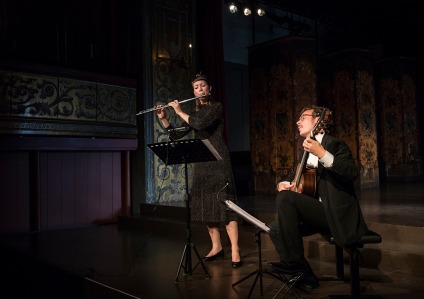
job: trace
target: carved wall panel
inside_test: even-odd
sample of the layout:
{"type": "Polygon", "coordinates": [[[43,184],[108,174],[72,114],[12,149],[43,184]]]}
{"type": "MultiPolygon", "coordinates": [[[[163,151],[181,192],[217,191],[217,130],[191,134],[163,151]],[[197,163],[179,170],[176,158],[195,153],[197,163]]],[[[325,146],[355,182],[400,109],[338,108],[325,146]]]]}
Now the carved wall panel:
{"type": "Polygon", "coordinates": [[[423,176],[421,151],[420,147],[418,127],[417,126],[419,114],[417,110],[417,103],[415,69],[413,60],[399,58],[381,62],[378,66],[380,74],[378,84],[379,98],[381,109],[380,131],[381,139],[381,156],[385,178],[389,181],[420,180],[423,176]]]}
{"type": "Polygon", "coordinates": [[[267,43],[254,46],[249,49],[250,103],[251,137],[251,151],[255,184],[255,193],[260,194],[275,194],[275,182],[285,177],[294,165],[298,151],[299,139],[298,132],[295,125],[301,109],[306,105],[316,102],[316,90],[315,41],[307,38],[287,37],[267,43]]]}
{"type": "Polygon", "coordinates": [[[363,188],[379,186],[379,172],[378,153],[376,108],[375,91],[374,79],[373,74],[367,71],[358,71],[357,76],[357,91],[358,113],[358,157],[361,170],[360,176],[361,186],[363,188]]]}
{"type": "Polygon", "coordinates": [[[359,49],[355,49],[337,53],[320,58],[319,63],[319,103],[329,108],[333,113],[333,124],[330,133],[346,141],[352,151],[354,157],[360,170],[360,176],[358,182],[360,188],[366,188],[379,186],[379,175],[378,154],[376,120],[376,106],[374,82],[374,71],[371,58],[368,51],[359,49]]]}

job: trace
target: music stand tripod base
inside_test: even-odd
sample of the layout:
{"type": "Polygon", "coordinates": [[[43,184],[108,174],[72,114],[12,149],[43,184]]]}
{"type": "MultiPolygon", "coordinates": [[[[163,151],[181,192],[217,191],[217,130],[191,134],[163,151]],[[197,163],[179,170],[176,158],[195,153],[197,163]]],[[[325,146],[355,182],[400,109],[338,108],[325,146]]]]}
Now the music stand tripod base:
{"type": "Polygon", "coordinates": [[[283,285],[274,296],[273,299],[277,298],[278,295],[286,288],[287,288],[281,298],[284,298],[286,294],[291,293],[294,297],[298,299],[302,299],[302,298],[299,294],[295,285],[298,280],[304,275],[301,273],[292,274],[290,278],[288,279],[287,279],[285,274],[281,273],[279,273],[283,282],[283,285]]]}
{"type": "Polygon", "coordinates": [[[238,281],[232,284],[233,288],[234,287],[239,284],[256,274],[253,284],[252,284],[247,298],[250,298],[254,289],[255,286],[259,278],[260,289],[260,293],[262,297],[263,295],[263,277],[265,273],[277,279],[281,280],[281,278],[266,269],[263,268],[262,263],[261,241],[261,236],[260,234],[264,232],[263,230],[259,230],[255,232],[255,236],[258,249],[258,269],[254,271],[238,281]]]}
{"type": "Polygon", "coordinates": [[[193,272],[196,267],[200,264],[202,267],[205,273],[205,279],[209,279],[211,277],[210,276],[195,246],[195,244],[190,241],[190,237],[187,237],[187,242],[185,245],[181,259],[180,263],[175,279],[174,283],[178,283],[180,281],[178,281],[181,269],[183,268],[184,270],[183,274],[186,275],[192,275],[193,272]],[[193,249],[199,261],[194,268],[193,266],[192,268],[192,264],[191,249],[193,249]]]}
{"type": "Polygon", "coordinates": [[[229,200],[226,200],[222,202],[225,205],[257,228],[255,233],[255,237],[258,249],[258,269],[249,274],[232,285],[233,287],[248,279],[256,274],[254,281],[251,287],[247,299],[251,296],[254,288],[258,280],[260,284],[260,293],[263,297],[263,277],[265,273],[280,280],[282,278],[268,270],[263,268],[262,263],[261,238],[261,233],[268,232],[270,231],[270,227],[241,208],[233,202],[229,200]]]}

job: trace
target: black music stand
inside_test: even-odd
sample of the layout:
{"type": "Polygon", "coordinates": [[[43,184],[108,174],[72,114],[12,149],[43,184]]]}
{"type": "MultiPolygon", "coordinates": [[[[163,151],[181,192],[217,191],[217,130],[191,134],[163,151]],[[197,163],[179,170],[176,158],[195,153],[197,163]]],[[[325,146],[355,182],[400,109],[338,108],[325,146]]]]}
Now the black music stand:
{"type": "Polygon", "coordinates": [[[236,282],[232,284],[233,287],[241,283],[256,274],[254,281],[251,287],[247,298],[250,298],[258,279],[260,283],[260,293],[263,297],[263,277],[265,273],[279,280],[284,280],[280,277],[268,270],[263,268],[262,263],[261,238],[261,233],[269,233],[270,227],[241,208],[230,200],[226,200],[222,202],[230,209],[235,212],[239,215],[257,228],[258,228],[255,233],[256,241],[258,249],[258,269],[252,272],[243,278],[236,282]]]}
{"type": "Polygon", "coordinates": [[[181,164],[185,164],[185,179],[187,220],[186,225],[186,242],[179,267],[176,276],[175,283],[178,283],[178,280],[181,268],[184,268],[184,275],[191,275],[193,271],[192,262],[191,249],[193,249],[206,275],[206,279],[211,278],[194,244],[191,240],[191,230],[190,223],[191,221],[189,200],[190,202],[190,195],[188,191],[188,170],[187,164],[189,163],[204,162],[222,160],[222,158],[216,150],[208,140],[192,139],[185,140],[173,141],[152,144],[148,144],[148,146],[166,165],[181,164]]]}

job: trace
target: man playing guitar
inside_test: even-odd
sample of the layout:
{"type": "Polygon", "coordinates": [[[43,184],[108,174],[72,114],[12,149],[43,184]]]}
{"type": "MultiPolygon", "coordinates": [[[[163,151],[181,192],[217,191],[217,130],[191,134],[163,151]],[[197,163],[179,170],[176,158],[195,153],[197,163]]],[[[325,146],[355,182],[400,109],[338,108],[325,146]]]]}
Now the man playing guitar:
{"type": "Polygon", "coordinates": [[[327,108],[311,105],[302,109],[297,124],[300,136],[304,137],[300,157],[300,161],[286,179],[277,184],[278,193],[276,199],[277,220],[269,225],[271,229],[269,235],[280,256],[280,261],[268,263],[273,270],[288,274],[302,273],[301,277],[296,283],[297,287],[311,289],[319,286],[318,280],[308,262],[304,257],[303,236],[321,232],[330,232],[340,246],[344,247],[360,239],[368,230],[357,199],[354,187],[354,182],[358,175],[358,169],[348,145],[342,140],[330,135],[326,131],[331,113],[327,108]]]}

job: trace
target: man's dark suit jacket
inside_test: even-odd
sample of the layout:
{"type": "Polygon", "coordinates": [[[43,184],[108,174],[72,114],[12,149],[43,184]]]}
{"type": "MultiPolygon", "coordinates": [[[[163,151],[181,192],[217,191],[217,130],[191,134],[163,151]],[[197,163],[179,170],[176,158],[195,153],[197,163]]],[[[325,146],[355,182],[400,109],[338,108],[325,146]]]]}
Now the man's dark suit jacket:
{"type": "MultiPolygon", "coordinates": [[[[331,153],[334,157],[334,161],[332,167],[328,169],[324,168],[319,162],[317,173],[317,191],[322,201],[331,233],[338,245],[344,247],[349,245],[360,239],[368,230],[361,211],[354,187],[354,183],[358,175],[358,168],[352,155],[351,151],[345,142],[332,136],[325,134],[321,143],[325,149],[331,153]]],[[[292,182],[295,176],[295,168],[285,180],[286,181],[292,182]]],[[[300,156],[303,157],[303,149],[300,156]]]]}

